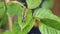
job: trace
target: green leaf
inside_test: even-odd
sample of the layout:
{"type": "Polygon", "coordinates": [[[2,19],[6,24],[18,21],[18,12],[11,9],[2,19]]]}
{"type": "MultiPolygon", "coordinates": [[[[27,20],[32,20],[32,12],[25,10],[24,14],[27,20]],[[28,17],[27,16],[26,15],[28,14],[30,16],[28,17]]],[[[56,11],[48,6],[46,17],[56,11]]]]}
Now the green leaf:
{"type": "Polygon", "coordinates": [[[28,8],[31,9],[37,8],[40,4],[42,0],[26,0],[28,8]]]}
{"type": "Polygon", "coordinates": [[[21,9],[24,9],[20,7],[18,10],[19,10],[18,13],[18,23],[21,28],[22,31],[23,27],[24,29],[27,24],[28,26],[28,24],[32,18],[32,11],[30,9],[26,9],[26,13],[25,11],[26,15],[26,17],[24,18],[26,18],[24,22],[22,21],[23,19],[22,13],[25,12],[21,9]]]}
{"type": "Polygon", "coordinates": [[[53,1],[54,0],[50,0],[48,1],[44,1],[42,5],[42,8],[48,8],[48,9],[52,8],[54,4],[53,1]]]}
{"type": "Polygon", "coordinates": [[[34,25],[35,21],[35,19],[31,19],[28,25],[22,30],[21,29],[18,23],[18,21],[15,21],[13,24],[13,33],[16,34],[26,34],[31,30],[34,25]]]}
{"type": "Polygon", "coordinates": [[[7,30],[3,33],[6,34],[19,34],[19,30],[20,32],[21,30],[19,26],[17,18],[12,24],[12,32],[9,30],[7,30]]]}
{"type": "Polygon", "coordinates": [[[0,22],[0,28],[5,28],[7,23],[8,23],[8,20],[7,15],[4,15],[4,16],[0,22]]]}
{"type": "Polygon", "coordinates": [[[48,26],[42,23],[40,23],[39,27],[41,34],[60,34],[60,31],[48,26]]]}
{"type": "Polygon", "coordinates": [[[2,34],[13,34],[8,30],[7,30],[2,34]]]}
{"type": "Polygon", "coordinates": [[[8,3],[7,8],[7,14],[11,17],[13,17],[16,13],[17,15],[17,13],[19,6],[22,7],[24,6],[19,2],[15,1],[10,1],[12,2],[8,3]]]}
{"type": "Polygon", "coordinates": [[[24,32],[22,32],[20,27],[18,23],[18,20],[15,20],[14,24],[13,22],[12,30],[14,34],[24,34],[24,32]]]}
{"type": "Polygon", "coordinates": [[[41,8],[36,10],[35,9],[34,17],[36,18],[40,18],[40,22],[41,22],[47,25],[48,26],[49,26],[56,29],[60,30],[60,18],[55,15],[51,12],[51,10],[43,8],[41,8]]]}
{"type": "Polygon", "coordinates": [[[4,7],[4,5],[5,7],[4,2],[0,2],[0,7],[4,7]]]}
{"type": "Polygon", "coordinates": [[[4,2],[0,2],[0,20],[4,15],[5,11],[5,7],[4,2]]]}
{"type": "Polygon", "coordinates": [[[18,23],[18,22],[17,18],[14,23],[12,25],[12,30],[14,33],[15,34],[19,34],[20,29],[21,30],[18,23]]]}
{"type": "Polygon", "coordinates": [[[19,31],[19,34],[27,34],[29,31],[30,33],[30,31],[34,25],[35,21],[36,20],[32,18],[29,23],[23,30],[19,31]]]}

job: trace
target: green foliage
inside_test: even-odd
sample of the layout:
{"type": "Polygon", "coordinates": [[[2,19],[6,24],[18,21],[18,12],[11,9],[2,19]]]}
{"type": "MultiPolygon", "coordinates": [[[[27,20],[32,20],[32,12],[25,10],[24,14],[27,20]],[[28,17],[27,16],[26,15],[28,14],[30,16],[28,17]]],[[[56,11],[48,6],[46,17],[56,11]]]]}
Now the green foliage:
{"type": "Polygon", "coordinates": [[[43,8],[39,8],[41,9],[36,9],[34,15],[35,18],[40,18],[40,21],[48,26],[55,28],[59,30],[60,30],[60,18],[54,15],[51,11],[51,10],[43,8]],[[55,24],[54,25],[54,23],[55,23],[55,24]]]}
{"type": "Polygon", "coordinates": [[[5,7],[4,2],[0,2],[0,20],[2,18],[5,12],[5,7]]]}
{"type": "Polygon", "coordinates": [[[16,1],[12,1],[8,3],[7,6],[7,14],[12,18],[16,13],[17,15],[17,13],[19,6],[23,6],[24,5],[16,1]]]}
{"type": "Polygon", "coordinates": [[[26,34],[31,30],[34,25],[35,19],[31,19],[31,21],[29,23],[23,30],[19,31],[19,34],[21,33],[22,34],[26,34]]]}
{"type": "Polygon", "coordinates": [[[42,0],[26,0],[28,8],[31,9],[37,8],[40,4],[42,0]]]}
{"type": "Polygon", "coordinates": [[[29,23],[32,18],[32,11],[28,9],[26,9],[26,17],[24,22],[22,22],[22,18],[23,20],[21,12],[22,14],[23,10],[22,13],[20,10],[18,13],[18,22],[21,28],[21,29],[25,28],[25,26],[29,23]]]}
{"type": "Polygon", "coordinates": [[[8,30],[7,30],[3,33],[6,34],[13,34],[8,30]]]}
{"type": "Polygon", "coordinates": [[[44,1],[42,5],[42,8],[46,8],[49,9],[53,7],[53,0],[48,0],[50,1],[44,1]]]}
{"type": "MultiPolygon", "coordinates": [[[[12,22],[12,31],[8,30],[5,31],[3,34],[27,34],[32,28],[34,26],[35,21],[37,19],[37,20],[40,20],[40,22],[39,22],[39,28],[42,34],[60,34],[60,18],[53,14],[52,11],[50,10],[53,7],[53,0],[45,0],[41,6],[41,8],[39,8],[39,5],[41,4],[42,0],[26,0],[26,3],[27,3],[27,7],[26,6],[24,6],[24,4],[21,3],[16,1],[11,1],[6,4],[4,2],[0,2],[0,28],[5,28],[6,27],[6,25],[8,23],[8,17],[10,17],[12,19],[15,15],[17,15],[17,18],[12,22]],[[35,9],[33,14],[32,14],[32,10],[31,9],[35,9]],[[36,10],[35,8],[37,8],[36,10]],[[5,7],[7,7],[5,8],[5,7]],[[8,8],[6,9],[6,8],[8,8]],[[6,12],[5,12],[6,11],[6,12]]],[[[12,20],[11,21],[12,21],[12,20]]]]}
{"type": "Polygon", "coordinates": [[[15,20],[15,22],[13,24],[12,30],[13,29],[11,33],[8,29],[5,33],[4,31],[4,34],[9,34],[7,33],[14,34],[26,34],[31,30],[34,25],[35,19],[31,19],[31,23],[30,21],[29,23],[22,31],[18,23],[18,20],[15,20]]]}
{"type": "Polygon", "coordinates": [[[42,23],[41,22],[39,28],[42,34],[60,34],[60,30],[57,30],[53,28],[42,23]]]}
{"type": "Polygon", "coordinates": [[[22,29],[19,27],[18,20],[15,20],[15,21],[12,26],[13,33],[15,34],[19,34],[19,31],[22,29]]]}
{"type": "Polygon", "coordinates": [[[0,28],[5,28],[8,21],[7,16],[6,14],[3,19],[2,17],[2,20],[0,22],[0,28]]]}

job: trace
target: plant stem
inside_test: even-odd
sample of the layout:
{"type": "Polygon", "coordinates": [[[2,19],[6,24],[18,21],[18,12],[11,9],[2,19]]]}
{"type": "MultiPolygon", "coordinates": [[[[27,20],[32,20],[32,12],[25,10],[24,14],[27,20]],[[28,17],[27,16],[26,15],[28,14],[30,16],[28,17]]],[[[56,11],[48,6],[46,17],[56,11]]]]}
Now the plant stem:
{"type": "Polygon", "coordinates": [[[7,4],[9,1],[10,3],[10,0],[5,0],[7,4]]]}
{"type": "MultiPolygon", "coordinates": [[[[12,18],[11,17],[7,15],[8,17],[8,19],[9,29],[12,33],[12,18]]],[[[5,0],[6,2],[5,1],[6,4],[11,1],[9,0],[5,0]]]]}
{"type": "Polygon", "coordinates": [[[36,20],[34,26],[35,27],[39,27],[39,20],[36,20]]]}
{"type": "Polygon", "coordinates": [[[8,21],[9,25],[9,29],[12,33],[12,17],[11,19],[8,15],[8,21]]]}

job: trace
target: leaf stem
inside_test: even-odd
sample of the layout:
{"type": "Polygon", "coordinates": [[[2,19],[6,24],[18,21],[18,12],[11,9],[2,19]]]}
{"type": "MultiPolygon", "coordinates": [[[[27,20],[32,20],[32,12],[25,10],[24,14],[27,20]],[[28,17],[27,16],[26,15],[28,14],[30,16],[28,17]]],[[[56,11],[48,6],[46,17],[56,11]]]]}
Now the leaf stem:
{"type": "Polygon", "coordinates": [[[8,21],[9,25],[9,29],[12,33],[12,18],[8,16],[8,21]]]}
{"type": "MultiPolygon", "coordinates": [[[[11,17],[7,15],[8,17],[8,19],[9,29],[12,33],[12,18],[11,17]]],[[[9,0],[5,0],[5,1],[6,13],[7,11],[7,5],[6,4],[11,1],[9,0]]]]}

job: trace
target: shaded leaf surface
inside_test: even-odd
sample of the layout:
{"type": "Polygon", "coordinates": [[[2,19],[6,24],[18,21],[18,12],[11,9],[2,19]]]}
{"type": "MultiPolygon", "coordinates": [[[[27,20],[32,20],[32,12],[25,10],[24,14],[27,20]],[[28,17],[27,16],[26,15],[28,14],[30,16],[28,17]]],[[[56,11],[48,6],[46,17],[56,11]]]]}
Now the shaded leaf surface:
{"type": "Polygon", "coordinates": [[[26,0],[28,8],[31,9],[37,8],[40,4],[42,0],[26,0]]]}
{"type": "Polygon", "coordinates": [[[0,28],[5,28],[7,23],[8,23],[7,15],[4,15],[4,19],[3,17],[2,20],[0,22],[0,28]]]}
{"type": "Polygon", "coordinates": [[[7,14],[11,17],[13,17],[16,13],[17,15],[17,13],[19,6],[23,6],[24,5],[16,1],[11,1],[11,2],[7,4],[7,14]]]}
{"type": "Polygon", "coordinates": [[[5,7],[4,2],[0,2],[0,20],[4,15],[5,11],[5,7]]]}
{"type": "Polygon", "coordinates": [[[47,0],[43,2],[42,7],[43,8],[48,8],[48,9],[52,8],[54,4],[53,0],[47,0]]]}

